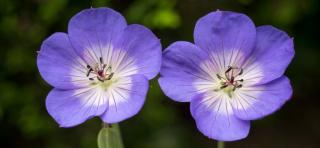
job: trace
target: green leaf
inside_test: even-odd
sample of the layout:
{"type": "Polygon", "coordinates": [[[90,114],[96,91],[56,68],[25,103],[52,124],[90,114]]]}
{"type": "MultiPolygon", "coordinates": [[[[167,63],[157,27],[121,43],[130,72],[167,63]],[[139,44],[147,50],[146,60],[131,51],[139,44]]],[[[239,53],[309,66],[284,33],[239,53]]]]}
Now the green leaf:
{"type": "Polygon", "coordinates": [[[123,144],[122,142],[121,135],[120,131],[119,126],[118,124],[104,124],[104,126],[100,131],[98,135],[98,148],[123,148],[123,144]]]}

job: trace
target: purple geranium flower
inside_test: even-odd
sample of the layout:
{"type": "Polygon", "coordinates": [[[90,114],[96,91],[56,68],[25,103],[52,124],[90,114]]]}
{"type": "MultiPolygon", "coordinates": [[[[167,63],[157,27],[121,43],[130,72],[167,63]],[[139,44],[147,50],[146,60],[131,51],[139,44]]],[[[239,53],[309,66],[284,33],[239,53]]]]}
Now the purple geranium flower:
{"type": "Polygon", "coordinates": [[[215,11],[199,19],[195,27],[194,36],[195,44],[181,41],[171,44],[165,51],[163,57],[163,64],[160,72],[161,76],[159,80],[162,89],[166,95],[176,101],[183,102],[190,102],[190,110],[199,130],[205,135],[216,140],[227,141],[238,140],[247,137],[250,127],[250,120],[258,119],[270,114],[280,108],[292,95],[292,89],[289,81],[287,77],[283,76],[284,72],[294,55],[293,41],[286,33],[271,26],[261,26],[256,28],[253,22],[247,16],[243,14],[225,11],[215,11]]]}
{"type": "Polygon", "coordinates": [[[55,33],[48,38],[43,42],[38,56],[37,63],[41,76],[51,85],[55,87],[48,95],[46,101],[46,106],[49,113],[62,127],[69,127],[77,125],[95,116],[99,116],[105,123],[116,123],[126,119],[136,114],[141,108],[144,103],[148,87],[148,81],[157,75],[160,69],[161,61],[161,45],[159,40],[150,30],[143,26],[134,24],[132,25],[127,25],[125,19],[117,12],[108,8],[93,8],[84,10],[77,14],[70,20],[68,28],[68,34],[64,33],[55,33]]]}

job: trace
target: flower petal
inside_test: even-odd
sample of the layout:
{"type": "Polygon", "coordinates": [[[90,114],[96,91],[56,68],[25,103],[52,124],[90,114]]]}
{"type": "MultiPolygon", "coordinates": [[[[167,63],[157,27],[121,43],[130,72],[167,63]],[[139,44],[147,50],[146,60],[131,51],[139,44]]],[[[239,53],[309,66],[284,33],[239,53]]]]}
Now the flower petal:
{"type": "Polygon", "coordinates": [[[67,34],[63,33],[55,33],[46,39],[42,44],[37,59],[37,65],[40,73],[43,78],[51,85],[57,88],[64,89],[80,88],[88,85],[88,79],[86,76],[86,65],[84,61],[76,54],[69,41],[67,34]]]}
{"type": "Polygon", "coordinates": [[[143,26],[134,24],[135,25],[130,25],[125,28],[121,34],[119,34],[118,38],[114,46],[115,50],[120,50],[126,53],[122,55],[115,55],[112,57],[112,61],[117,61],[113,65],[118,72],[119,70],[120,75],[127,75],[131,71],[136,71],[137,74],[145,75],[148,79],[152,79],[154,77],[159,73],[161,64],[161,59],[162,53],[160,41],[149,29],[143,26]],[[130,63],[133,63],[135,66],[135,68],[130,68],[130,63]],[[127,57],[131,57],[131,61],[129,58],[127,57]]]}
{"type": "Polygon", "coordinates": [[[229,98],[225,95],[218,96],[217,94],[213,93],[207,93],[198,95],[192,98],[190,106],[191,112],[193,117],[196,121],[197,127],[202,133],[210,138],[215,139],[221,141],[233,141],[245,138],[248,135],[250,127],[250,122],[238,119],[234,114],[232,107],[229,101],[229,98]]]}
{"type": "Polygon", "coordinates": [[[99,61],[99,58],[109,54],[109,49],[113,49],[112,44],[114,38],[127,26],[125,20],[122,15],[115,11],[111,9],[107,8],[91,8],[82,11],[71,18],[68,28],[68,33],[72,44],[80,55],[88,62],[86,63],[94,64],[99,61]]]}
{"type": "Polygon", "coordinates": [[[105,113],[100,116],[104,122],[109,123],[116,123],[122,121],[131,117],[138,113],[142,107],[144,103],[146,96],[148,88],[148,79],[146,78],[142,75],[133,75],[133,76],[121,78],[107,90],[107,97],[109,101],[109,105],[108,108],[105,113]]]}
{"type": "Polygon", "coordinates": [[[255,80],[256,84],[261,84],[266,83],[282,76],[286,69],[288,65],[291,61],[294,55],[294,48],[293,41],[286,33],[271,26],[262,26],[257,28],[257,36],[256,45],[254,49],[251,57],[248,61],[246,65],[249,65],[243,68],[250,70],[244,71],[243,75],[247,75],[246,77],[252,77],[251,81],[255,80]],[[259,68],[260,70],[254,70],[259,68]],[[252,71],[257,71],[253,73],[252,71]]]}
{"type": "Polygon", "coordinates": [[[284,76],[269,83],[261,85],[248,87],[244,87],[236,91],[238,91],[232,101],[232,105],[234,109],[236,116],[244,120],[252,120],[256,119],[261,118],[274,112],[283,106],[284,103],[289,100],[292,94],[292,89],[289,80],[284,76]]]}
{"type": "MultiPolygon", "coordinates": [[[[180,41],[172,44],[164,51],[162,67],[160,72],[161,76],[159,80],[159,85],[160,83],[161,88],[167,96],[176,101],[184,102],[189,101],[194,95],[198,93],[198,91],[192,82],[201,81],[205,82],[212,78],[211,74],[209,73],[200,66],[202,62],[208,58],[207,54],[202,50],[197,47],[191,43],[187,42],[180,41]]],[[[212,65],[207,65],[208,68],[212,65]]]]}
{"type": "Polygon", "coordinates": [[[223,66],[231,66],[235,63],[242,63],[251,52],[255,43],[256,31],[254,23],[244,14],[226,11],[216,11],[209,14],[199,19],[196,24],[194,32],[194,36],[195,44],[201,48],[210,51],[214,53],[214,54],[224,55],[224,57],[225,58],[216,59],[220,61],[223,59],[225,62],[230,60],[226,58],[232,58],[233,62],[228,65],[223,66]],[[231,55],[225,55],[223,53],[231,53],[231,55]],[[236,56],[240,53],[243,56],[236,56]]]}
{"type": "Polygon", "coordinates": [[[75,126],[82,123],[88,119],[97,116],[101,115],[107,108],[108,103],[103,90],[96,87],[95,88],[91,87],[92,88],[84,88],[72,90],[65,90],[53,89],[47,97],[46,102],[46,106],[49,113],[61,127],[70,127],[75,126]]]}

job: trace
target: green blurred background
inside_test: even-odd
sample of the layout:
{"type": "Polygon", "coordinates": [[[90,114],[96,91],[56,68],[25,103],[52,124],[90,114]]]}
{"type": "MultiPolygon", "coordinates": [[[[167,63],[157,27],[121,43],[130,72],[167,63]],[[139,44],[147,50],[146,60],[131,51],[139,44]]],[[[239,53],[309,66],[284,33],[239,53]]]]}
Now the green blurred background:
{"type": "MultiPolygon", "coordinates": [[[[199,17],[217,9],[235,11],[244,13],[251,17],[257,26],[269,24],[286,31],[290,36],[294,37],[296,54],[294,59],[287,71],[287,75],[291,79],[294,89],[293,98],[278,112],[261,120],[254,121],[248,138],[240,141],[227,143],[227,148],[320,148],[320,100],[319,96],[320,82],[320,44],[319,40],[320,30],[319,16],[320,0],[198,0],[95,0],[91,1],[69,0],[0,0],[0,96],[0,147],[7,148],[15,147],[34,148],[96,148],[96,137],[101,126],[101,120],[97,118],[92,119],[74,128],[60,128],[48,114],[45,107],[45,97],[52,87],[45,83],[39,75],[36,64],[36,52],[45,38],[56,32],[66,32],[69,19],[78,12],[87,8],[105,6],[110,7],[122,13],[130,24],[135,23],[142,24],[152,29],[156,35],[160,38],[164,48],[174,41],[181,40],[193,41],[193,31],[195,23],[199,17]]],[[[123,137],[126,148],[216,148],[216,142],[207,138],[197,131],[194,121],[190,114],[188,103],[178,103],[170,100],[163,95],[156,81],[152,81],[146,103],[140,113],[132,118],[120,123],[123,137]]]]}

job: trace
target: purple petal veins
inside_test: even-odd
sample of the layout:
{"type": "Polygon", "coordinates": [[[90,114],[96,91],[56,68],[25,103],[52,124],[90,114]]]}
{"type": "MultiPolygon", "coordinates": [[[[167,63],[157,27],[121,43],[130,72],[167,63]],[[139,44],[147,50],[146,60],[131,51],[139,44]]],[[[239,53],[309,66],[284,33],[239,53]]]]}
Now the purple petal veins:
{"type": "Polygon", "coordinates": [[[150,30],[143,26],[139,25],[128,25],[122,15],[112,9],[106,8],[92,8],[81,11],[70,19],[68,30],[68,34],[64,33],[56,33],[52,35],[43,42],[37,59],[37,63],[41,76],[51,85],[55,87],[47,96],[46,105],[49,114],[58,122],[61,127],[71,127],[80,124],[93,117],[98,116],[105,122],[110,123],[116,123],[131,117],[138,113],[144,103],[148,87],[148,81],[156,76],[160,69],[161,61],[161,45],[159,40],[150,30]]]}
{"type": "Polygon", "coordinates": [[[164,51],[163,58],[163,62],[160,73],[161,75],[159,82],[162,89],[167,96],[176,101],[183,102],[190,102],[190,108],[192,115],[196,122],[197,127],[202,133],[210,138],[222,141],[232,141],[242,139],[248,136],[250,125],[250,120],[261,118],[270,114],[282,107],[285,102],[290,99],[292,92],[290,81],[283,75],[294,55],[293,41],[286,33],[271,26],[262,26],[256,28],[250,18],[243,14],[226,11],[215,11],[199,19],[195,26],[194,35],[195,44],[180,41],[172,44],[164,51]]]}

